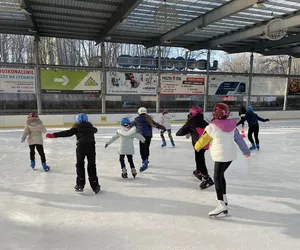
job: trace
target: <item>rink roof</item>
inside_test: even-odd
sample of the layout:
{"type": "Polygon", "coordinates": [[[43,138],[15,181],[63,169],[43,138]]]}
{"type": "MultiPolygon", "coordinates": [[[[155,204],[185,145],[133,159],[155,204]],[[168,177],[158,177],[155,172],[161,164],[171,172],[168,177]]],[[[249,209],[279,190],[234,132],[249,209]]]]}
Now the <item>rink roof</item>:
{"type": "Polygon", "coordinates": [[[103,41],[119,43],[141,44],[147,47],[152,47],[157,45],[178,47],[182,47],[192,50],[208,49],[223,50],[229,53],[250,52],[258,52],[265,55],[280,54],[289,54],[300,58],[300,0],[294,0],[203,0],[24,0],[20,9],[20,0],[0,0],[0,33],[28,35],[89,40],[99,43],[103,41]],[[279,41],[270,41],[263,38],[264,28],[269,21],[277,17],[285,19],[285,24],[288,28],[288,35],[279,41]],[[162,15],[159,20],[156,14],[161,4],[166,4],[170,8],[175,9],[175,14],[162,15]],[[175,15],[179,18],[174,23],[167,18],[175,15]],[[263,1],[263,6],[259,3],[263,1]],[[168,19],[164,22],[164,18],[168,19]]]}

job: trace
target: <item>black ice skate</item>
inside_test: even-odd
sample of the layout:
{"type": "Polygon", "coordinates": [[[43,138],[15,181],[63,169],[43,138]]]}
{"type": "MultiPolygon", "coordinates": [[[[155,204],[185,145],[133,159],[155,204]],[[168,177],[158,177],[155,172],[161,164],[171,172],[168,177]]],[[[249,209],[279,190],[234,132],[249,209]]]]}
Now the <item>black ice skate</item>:
{"type": "Polygon", "coordinates": [[[138,175],[137,174],[136,169],[134,168],[131,169],[132,175],[134,178],[138,175]]]}
{"type": "Polygon", "coordinates": [[[214,183],[210,176],[205,176],[204,179],[199,186],[201,190],[209,187],[213,185],[214,185],[214,183]]]}
{"type": "Polygon", "coordinates": [[[99,185],[93,190],[95,193],[95,194],[99,193],[101,189],[101,186],[99,185]]]}
{"type": "Polygon", "coordinates": [[[128,178],[127,169],[125,168],[122,169],[122,175],[121,173],[122,178],[128,178]]]}
{"type": "Polygon", "coordinates": [[[77,185],[74,187],[76,192],[83,192],[84,188],[83,186],[77,185]]]}

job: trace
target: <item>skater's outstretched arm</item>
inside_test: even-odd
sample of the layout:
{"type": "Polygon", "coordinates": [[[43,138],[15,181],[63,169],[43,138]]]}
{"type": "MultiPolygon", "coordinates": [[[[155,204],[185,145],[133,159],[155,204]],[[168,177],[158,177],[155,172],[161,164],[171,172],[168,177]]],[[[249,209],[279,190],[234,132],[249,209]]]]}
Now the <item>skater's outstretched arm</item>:
{"type": "Polygon", "coordinates": [[[260,117],[256,114],[255,114],[257,119],[260,121],[265,122],[271,121],[268,119],[264,119],[260,117]]]}
{"type": "Polygon", "coordinates": [[[120,138],[120,136],[118,133],[116,134],[105,144],[105,148],[109,145],[111,144],[119,138],[120,138]]]}
{"type": "Polygon", "coordinates": [[[152,119],[152,123],[154,127],[163,131],[166,131],[166,128],[163,126],[159,124],[153,120],[152,119]]]}
{"type": "Polygon", "coordinates": [[[244,140],[237,129],[235,129],[234,134],[234,140],[236,144],[237,144],[244,155],[250,155],[250,150],[247,146],[244,140]]]}
{"type": "Polygon", "coordinates": [[[177,131],[176,136],[184,136],[190,133],[191,131],[190,132],[190,127],[188,123],[185,123],[184,126],[177,131]]]}
{"type": "Polygon", "coordinates": [[[54,133],[53,134],[55,138],[62,137],[70,137],[76,134],[77,134],[77,129],[76,127],[72,127],[71,129],[58,132],[54,133]]]}
{"type": "Polygon", "coordinates": [[[145,142],[145,139],[141,134],[137,133],[135,134],[135,138],[139,140],[143,143],[145,142]]]}
{"type": "Polygon", "coordinates": [[[212,138],[208,135],[209,134],[205,131],[198,141],[196,143],[194,147],[197,152],[198,150],[198,152],[212,141],[212,138]]]}
{"type": "Polygon", "coordinates": [[[241,117],[241,120],[235,125],[238,126],[240,125],[243,124],[243,127],[246,120],[246,116],[243,117],[241,117]]]}

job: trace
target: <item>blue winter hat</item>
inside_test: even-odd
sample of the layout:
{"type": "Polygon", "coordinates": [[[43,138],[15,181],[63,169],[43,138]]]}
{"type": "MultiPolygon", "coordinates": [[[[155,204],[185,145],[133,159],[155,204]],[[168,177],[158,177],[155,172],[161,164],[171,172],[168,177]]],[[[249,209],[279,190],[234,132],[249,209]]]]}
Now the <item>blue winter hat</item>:
{"type": "Polygon", "coordinates": [[[130,126],[131,123],[129,119],[125,117],[126,118],[122,118],[120,123],[121,123],[122,126],[126,127],[130,126]]]}
{"type": "Polygon", "coordinates": [[[248,106],[247,108],[247,112],[249,112],[253,111],[253,107],[252,106],[248,106]]]}
{"type": "Polygon", "coordinates": [[[75,119],[76,121],[76,123],[87,122],[88,122],[88,116],[86,115],[87,114],[81,113],[77,115],[75,119]]]}

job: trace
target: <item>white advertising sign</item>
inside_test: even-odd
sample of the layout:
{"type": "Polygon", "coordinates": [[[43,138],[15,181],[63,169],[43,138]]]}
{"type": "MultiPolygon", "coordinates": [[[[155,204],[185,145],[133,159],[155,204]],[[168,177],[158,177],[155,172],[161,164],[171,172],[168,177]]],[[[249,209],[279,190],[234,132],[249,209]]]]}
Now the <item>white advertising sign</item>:
{"type": "Polygon", "coordinates": [[[20,93],[24,94],[29,93],[35,93],[35,70],[33,69],[29,69],[7,68],[0,68],[0,93],[20,93]]]}
{"type": "Polygon", "coordinates": [[[234,77],[228,76],[223,76],[219,75],[221,76],[211,76],[209,80],[209,95],[227,96],[244,95],[248,92],[247,91],[249,79],[248,77],[238,76],[237,77],[233,76],[234,77]]]}
{"type": "Polygon", "coordinates": [[[156,95],[156,90],[157,82],[158,78],[156,74],[144,73],[128,73],[111,71],[107,73],[107,94],[125,94],[156,95]]]}
{"type": "Polygon", "coordinates": [[[161,76],[161,94],[164,95],[204,95],[204,87],[206,79],[206,77],[202,76],[198,76],[178,75],[164,74],[162,75],[161,76]]]}

